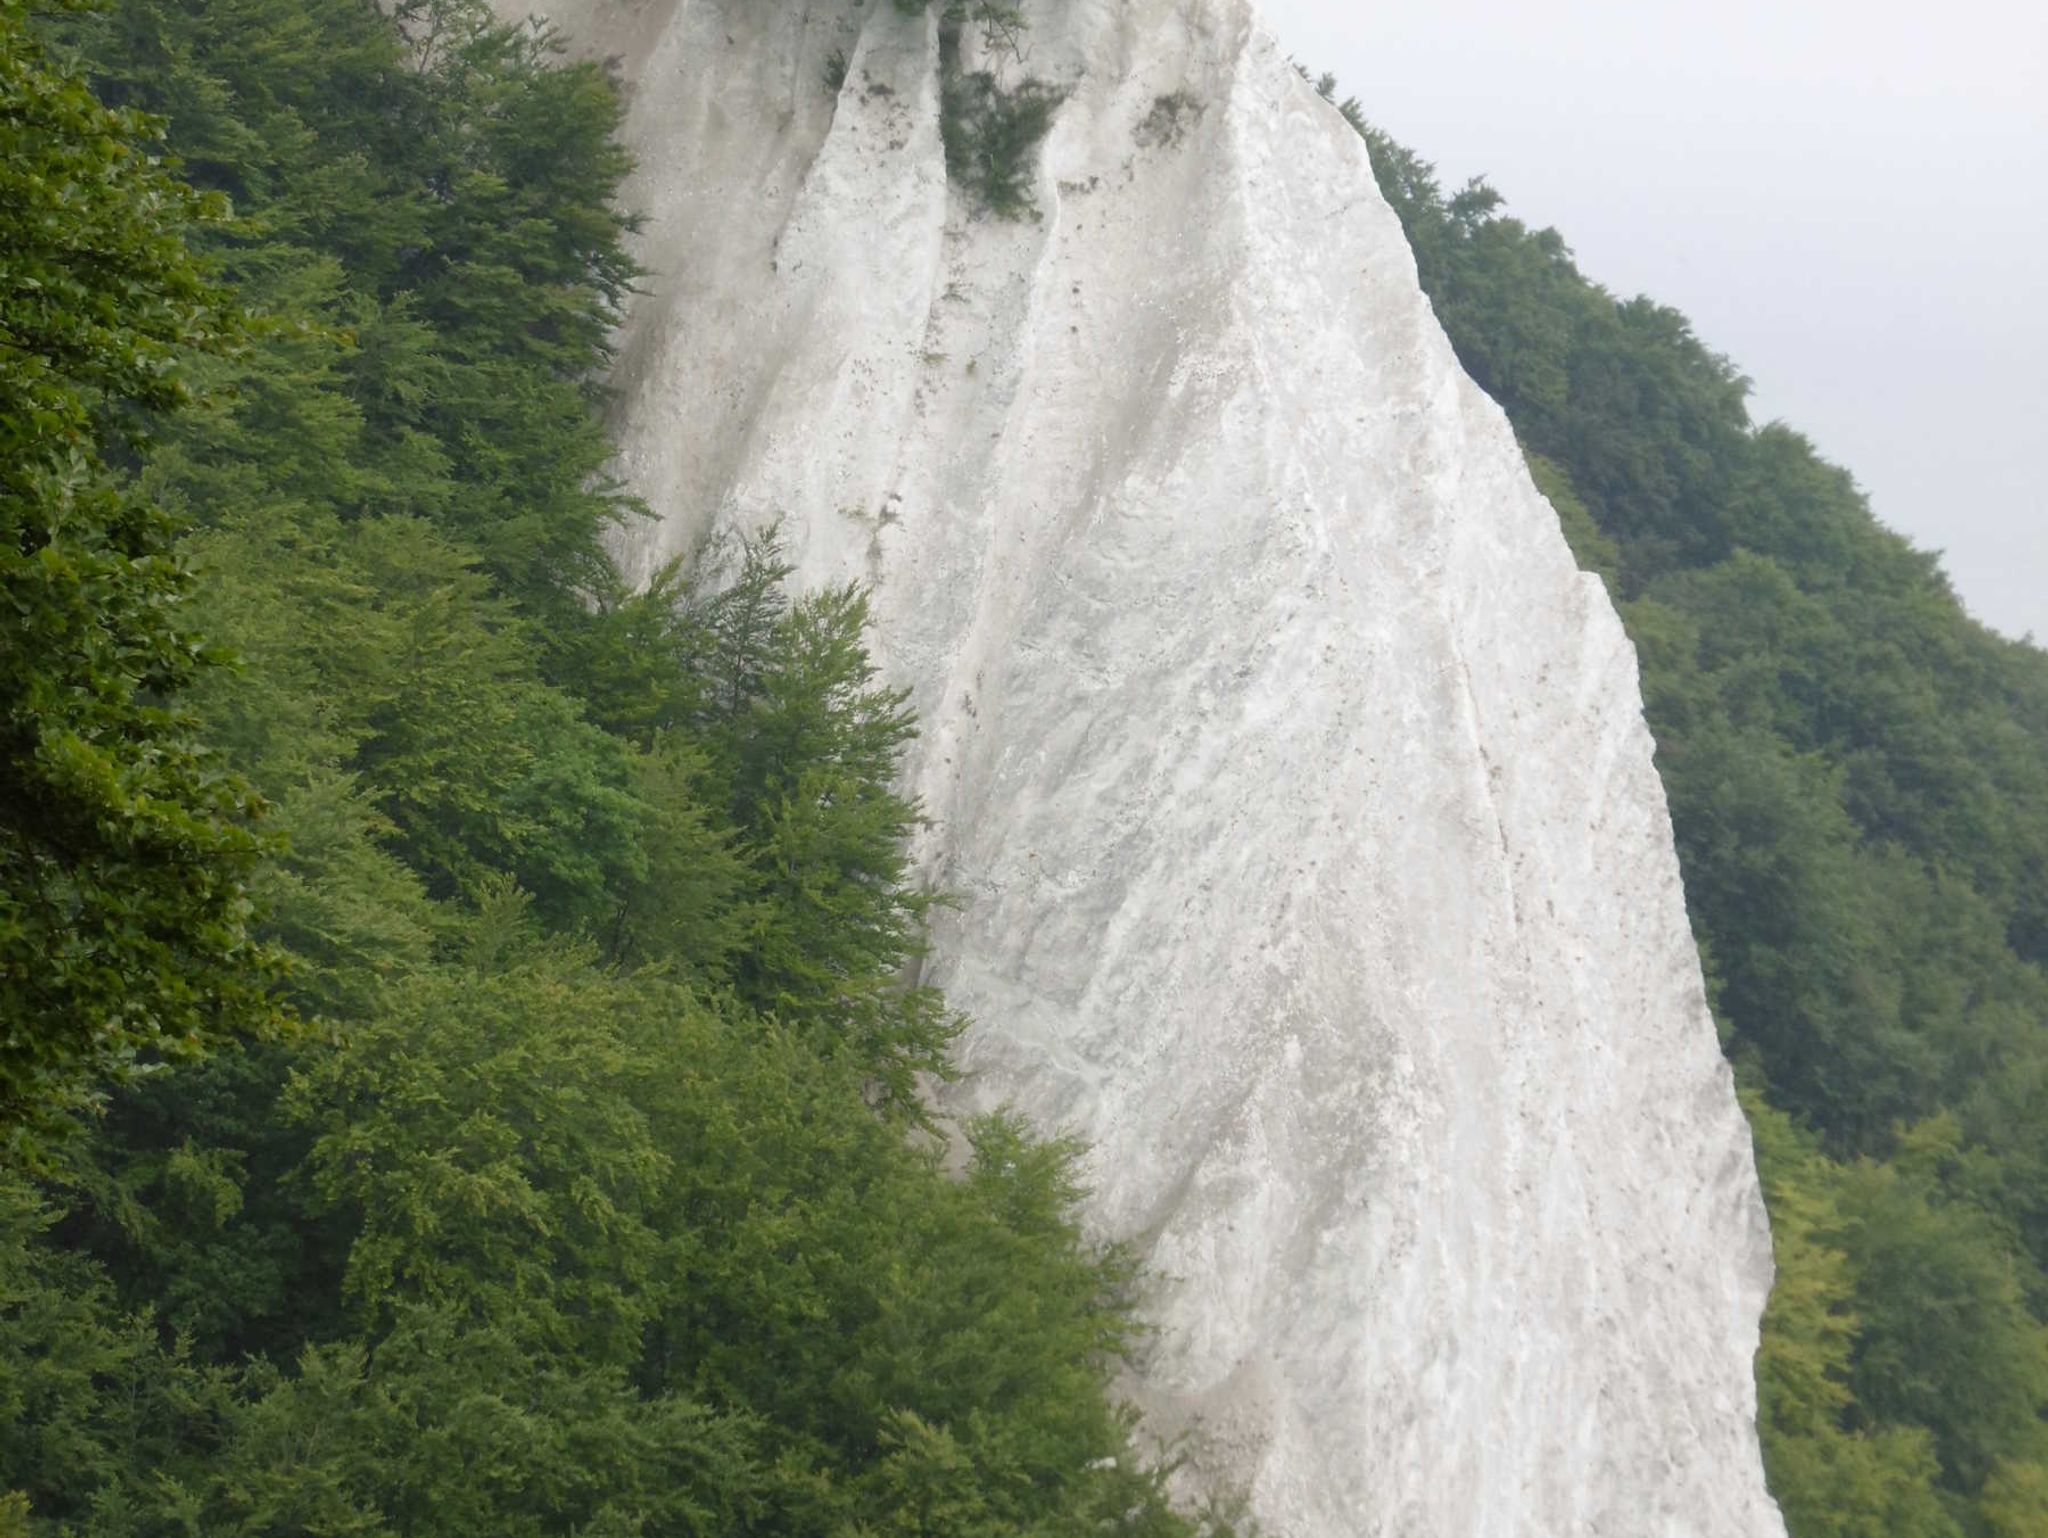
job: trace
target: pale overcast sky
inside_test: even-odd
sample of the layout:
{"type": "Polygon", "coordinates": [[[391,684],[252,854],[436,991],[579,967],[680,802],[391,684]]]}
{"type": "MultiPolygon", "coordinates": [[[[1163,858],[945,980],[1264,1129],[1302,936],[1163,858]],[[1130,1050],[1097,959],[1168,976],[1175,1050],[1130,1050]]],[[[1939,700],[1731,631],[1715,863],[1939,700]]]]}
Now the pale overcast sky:
{"type": "Polygon", "coordinates": [[[1259,0],[1286,47],[1313,70],[1333,70],[1375,123],[1437,165],[1447,186],[1483,172],[1526,222],[1558,227],[1588,275],[1624,296],[1640,291],[1681,310],[1755,382],[1754,416],[1785,419],[1856,476],[1883,521],[1937,550],[1972,613],[2003,630],[2048,642],[2048,505],[2042,463],[2048,452],[2048,3],[2037,0],[1460,0],[1259,0]]]}

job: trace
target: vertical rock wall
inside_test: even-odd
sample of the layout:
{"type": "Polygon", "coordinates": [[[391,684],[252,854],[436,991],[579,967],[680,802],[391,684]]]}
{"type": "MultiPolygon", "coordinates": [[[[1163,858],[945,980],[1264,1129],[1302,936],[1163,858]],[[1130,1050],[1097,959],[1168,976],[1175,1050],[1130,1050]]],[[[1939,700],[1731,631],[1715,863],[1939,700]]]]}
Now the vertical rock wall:
{"type": "Polygon", "coordinates": [[[926,869],[962,901],[937,927],[931,978],[974,1018],[962,1105],[1008,1101],[1093,1145],[1094,1223],[1145,1248],[1159,1333],[1133,1387],[1157,1430],[1191,1433],[1196,1477],[1241,1488],[1276,1538],[1780,1534],[1758,1463],[1751,1365],[1771,1264],[1747,1135],[1708,1015],[1629,645],[1597,580],[1578,573],[1501,414],[1457,368],[1356,137],[1299,79],[1244,0],[1034,0],[1021,61],[964,37],[965,67],[1041,76],[1068,91],[1040,157],[1035,218],[994,220],[948,189],[940,137],[938,24],[881,0],[558,0],[551,10],[575,47],[615,58],[628,81],[648,289],[621,337],[623,472],[662,516],[619,554],[638,573],[706,535],[779,517],[803,579],[872,582],[882,666],[913,687],[924,730],[910,773],[932,817],[926,869]]]}

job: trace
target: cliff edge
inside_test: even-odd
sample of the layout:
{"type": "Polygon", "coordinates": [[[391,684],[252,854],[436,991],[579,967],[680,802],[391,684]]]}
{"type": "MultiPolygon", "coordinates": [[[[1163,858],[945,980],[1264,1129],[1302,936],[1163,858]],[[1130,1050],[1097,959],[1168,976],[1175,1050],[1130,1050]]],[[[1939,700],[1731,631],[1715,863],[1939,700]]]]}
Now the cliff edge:
{"type": "Polygon", "coordinates": [[[1749,1139],[1707,1010],[1630,646],[1598,580],[1579,572],[1499,410],[1461,373],[1355,135],[1299,78],[1244,0],[1029,0],[1020,52],[967,28],[943,51],[939,19],[878,0],[557,0],[547,7],[573,47],[616,59],[627,81],[647,289],[619,338],[621,471],[661,516],[618,552],[629,571],[778,516],[801,580],[872,583],[881,666],[915,690],[924,869],[960,903],[937,921],[928,976],[978,1022],[963,1044],[962,1108],[1004,1101],[1089,1142],[1097,1229],[1139,1243],[1157,1279],[1134,1394],[1161,1435],[1188,1434],[1193,1481],[1242,1491],[1275,1538],[1782,1534],[1757,1453],[1752,1362],[1771,1259],[1749,1139]],[[1064,92],[1031,174],[1034,213],[998,219],[948,179],[941,137],[941,75],[982,70],[1064,92]]]}

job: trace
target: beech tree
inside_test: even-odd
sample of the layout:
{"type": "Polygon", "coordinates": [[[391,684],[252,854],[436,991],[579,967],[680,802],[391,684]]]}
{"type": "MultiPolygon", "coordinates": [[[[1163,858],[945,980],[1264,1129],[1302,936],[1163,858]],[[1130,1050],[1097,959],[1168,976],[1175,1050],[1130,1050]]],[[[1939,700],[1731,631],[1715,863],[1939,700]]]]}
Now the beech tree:
{"type": "Polygon", "coordinates": [[[195,679],[224,660],[187,619],[188,578],[177,553],[178,522],[122,473],[144,440],[149,416],[186,408],[191,397],[180,362],[192,351],[224,347],[236,329],[233,309],[185,244],[187,231],[224,213],[148,152],[154,126],[133,113],[110,110],[36,42],[25,0],[0,0],[0,1142],[20,1157],[70,1110],[149,1062],[189,1057],[209,1044],[268,1023],[268,956],[251,938],[247,882],[258,852],[259,799],[198,742],[180,700],[195,679]]]}

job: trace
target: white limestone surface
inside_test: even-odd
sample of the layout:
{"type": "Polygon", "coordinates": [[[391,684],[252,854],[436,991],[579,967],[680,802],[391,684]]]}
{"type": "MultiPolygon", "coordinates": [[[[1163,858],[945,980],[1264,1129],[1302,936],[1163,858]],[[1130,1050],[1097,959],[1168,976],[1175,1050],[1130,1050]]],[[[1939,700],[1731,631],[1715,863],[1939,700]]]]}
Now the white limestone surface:
{"type": "Polygon", "coordinates": [[[1759,1467],[1751,1365],[1771,1261],[1749,1142],[1707,1012],[1630,647],[1597,580],[1579,573],[1499,411],[1458,369],[1355,135],[1302,83],[1244,0],[1029,0],[1025,59],[966,59],[1066,87],[1035,181],[1039,217],[1004,223],[949,192],[939,135],[937,23],[881,0],[557,0],[553,13],[577,46],[616,57],[627,80],[649,289],[621,336],[623,472],[662,517],[619,555],[636,573],[717,531],[780,519],[804,581],[871,581],[883,667],[913,687],[924,730],[909,773],[932,818],[924,866],[962,902],[938,923],[929,977],[978,1022],[963,1044],[964,1106],[1006,1101],[1092,1144],[1090,1220],[1148,1254],[1158,1334],[1132,1386],[1155,1430],[1192,1432],[1195,1481],[1243,1491],[1273,1538],[1781,1534],[1759,1467]]]}

